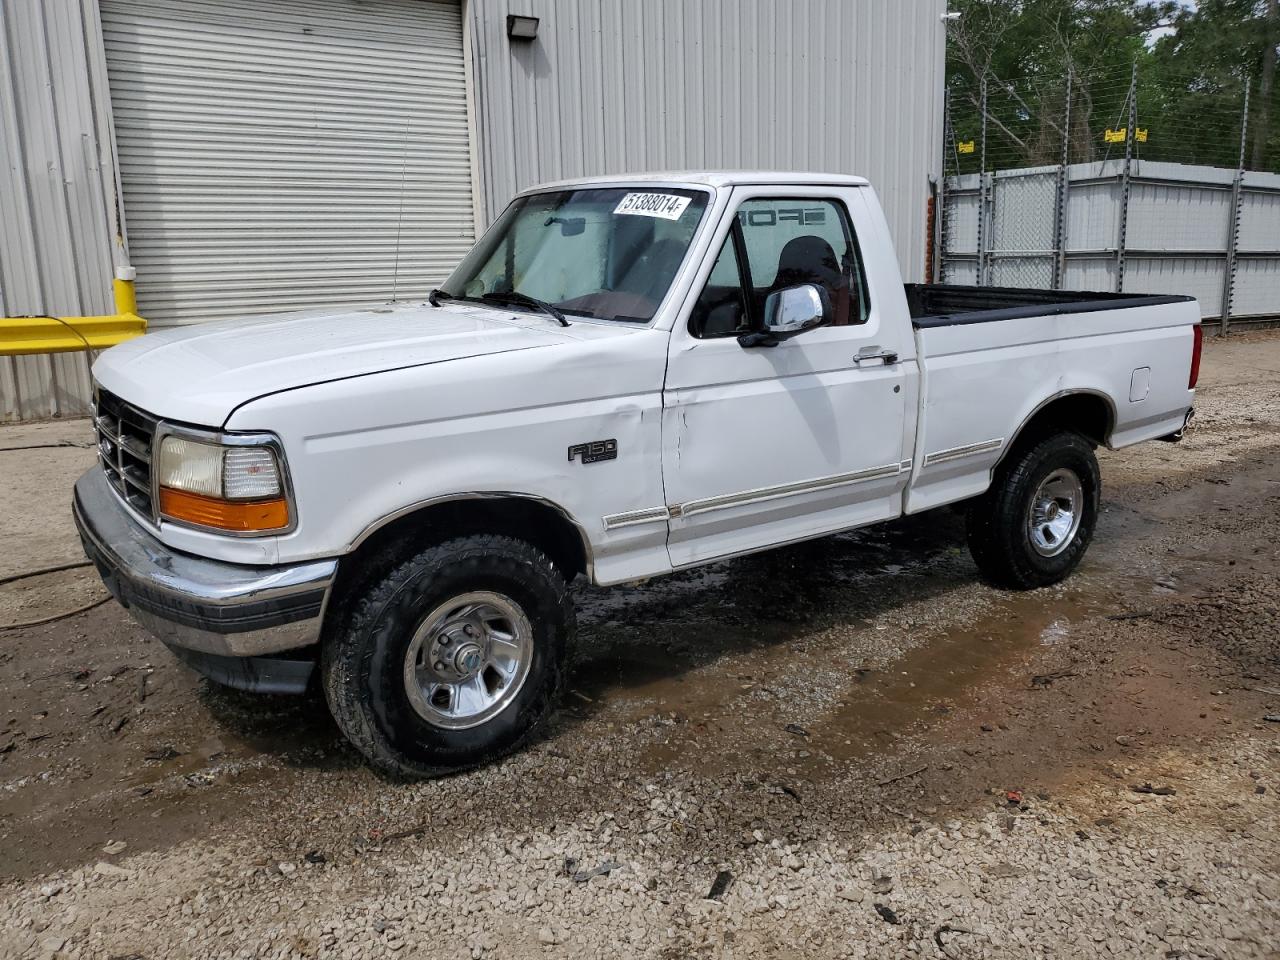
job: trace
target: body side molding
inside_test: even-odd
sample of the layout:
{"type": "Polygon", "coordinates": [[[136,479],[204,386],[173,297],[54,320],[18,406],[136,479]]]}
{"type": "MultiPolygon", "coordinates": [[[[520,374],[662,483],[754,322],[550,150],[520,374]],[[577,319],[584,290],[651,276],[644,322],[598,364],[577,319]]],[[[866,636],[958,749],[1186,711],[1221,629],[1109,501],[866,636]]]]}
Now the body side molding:
{"type": "Polygon", "coordinates": [[[987,440],[946,449],[925,455],[923,465],[926,467],[999,449],[1004,444],[1004,438],[995,438],[987,440]]]}

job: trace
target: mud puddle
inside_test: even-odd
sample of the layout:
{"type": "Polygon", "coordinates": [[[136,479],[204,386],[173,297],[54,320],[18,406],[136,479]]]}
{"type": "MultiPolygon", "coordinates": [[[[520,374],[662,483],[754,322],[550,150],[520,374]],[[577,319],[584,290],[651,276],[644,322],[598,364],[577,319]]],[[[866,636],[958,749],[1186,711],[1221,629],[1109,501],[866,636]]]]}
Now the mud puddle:
{"type": "Polygon", "coordinates": [[[902,655],[882,663],[872,652],[890,629],[868,624],[834,632],[829,643],[809,644],[798,650],[784,628],[762,626],[748,630],[751,653],[732,653],[706,665],[675,674],[659,656],[634,649],[621,656],[585,663],[571,675],[574,695],[582,697],[597,720],[624,725],[648,720],[671,731],[635,756],[641,769],[652,770],[675,765],[708,774],[740,768],[744,760],[789,764],[815,776],[839,768],[841,762],[880,753],[964,707],[976,704],[996,685],[1031,686],[1031,671],[1022,667],[1037,648],[1063,643],[1075,628],[1090,618],[1120,611],[1125,605],[1108,590],[1073,589],[1048,599],[1040,595],[1018,595],[991,604],[988,611],[959,628],[933,632],[932,638],[913,647],[910,635],[893,638],[907,649],[902,655]],[[713,755],[706,753],[705,742],[713,737],[720,745],[713,755]],[[806,676],[813,678],[813,687],[803,690],[806,676]]]}
{"type": "Polygon", "coordinates": [[[1074,592],[1047,604],[1038,598],[1021,598],[1003,604],[979,621],[913,649],[881,671],[867,671],[840,706],[811,727],[813,743],[837,759],[859,757],[884,748],[909,735],[922,733],[933,723],[965,705],[977,703],[991,684],[1032,685],[1032,674],[1021,668],[1037,647],[1063,643],[1080,621],[1116,610],[1114,600],[1074,592]]]}

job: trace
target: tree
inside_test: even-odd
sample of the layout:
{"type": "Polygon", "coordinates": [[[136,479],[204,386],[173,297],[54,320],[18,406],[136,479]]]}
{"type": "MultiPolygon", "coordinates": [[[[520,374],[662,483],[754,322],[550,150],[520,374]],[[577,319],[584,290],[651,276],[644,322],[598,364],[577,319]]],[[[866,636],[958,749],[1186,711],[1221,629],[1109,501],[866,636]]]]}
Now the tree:
{"type": "Polygon", "coordinates": [[[1017,165],[1056,163],[1060,160],[1067,78],[1072,77],[1071,161],[1095,160],[1105,148],[1103,129],[1123,116],[1131,65],[1150,56],[1144,40],[1148,33],[1172,17],[1176,3],[1139,0],[955,0],[952,5],[962,16],[951,25],[948,40],[948,78],[956,135],[961,139],[977,138],[982,119],[979,109],[981,79],[987,78],[989,151],[996,162],[1017,165]]]}
{"type": "MultiPolygon", "coordinates": [[[[1191,6],[1171,0],[951,0],[961,17],[949,26],[947,79],[957,140],[978,140],[983,120],[979,108],[983,78],[987,86],[988,169],[1060,162],[1067,77],[1071,77],[1070,161],[1079,162],[1113,156],[1124,147],[1105,141],[1104,131],[1126,126],[1131,70],[1137,65],[1136,125],[1148,131],[1147,141],[1134,144],[1140,157],[1234,167],[1237,163],[1244,84],[1253,81],[1249,161],[1255,169],[1280,169],[1280,102],[1275,78],[1280,29],[1280,0],[1202,0],[1191,6]]],[[[951,169],[977,170],[977,155],[953,157],[951,169]]]]}
{"type": "Polygon", "coordinates": [[[1156,113],[1152,122],[1160,127],[1162,139],[1180,140],[1189,161],[1232,167],[1237,165],[1243,92],[1247,80],[1252,80],[1251,151],[1246,152],[1246,160],[1255,169],[1275,169],[1280,162],[1280,153],[1274,148],[1270,119],[1274,112],[1276,95],[1274,84],[1276,45],[1279,41],[1275,0],[1200,0],[1196,7],[1178,9],[1172,19],[1173,32],[1155,43],[1147,84],[1154,94],[1147,109],[1156,113]]]}
{"type": "Polygon", "coordinates": [[[1264,27],[1265,35],[1260,74],[1259,95],[1252,164],[1255,169],[1265,169],[1267,154],[1270,149],[1275,157],[1276,153],[1271,143],[1271,121],[1273,101],[1275,97],[1274,85],[1277,62],[1277,48],[1280,44],[1280,0],[1269,0],[1264,27]]]}

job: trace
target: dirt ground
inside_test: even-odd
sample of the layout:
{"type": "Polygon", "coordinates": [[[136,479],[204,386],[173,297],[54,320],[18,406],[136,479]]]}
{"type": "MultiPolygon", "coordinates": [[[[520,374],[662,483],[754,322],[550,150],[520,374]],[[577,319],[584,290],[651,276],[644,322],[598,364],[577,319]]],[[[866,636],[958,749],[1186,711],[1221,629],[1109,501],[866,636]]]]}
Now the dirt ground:
{"type": "MultiPolygon", "coordinates": [[[[393,784],[371,773],[342,742],[318,697],[261,698],[221,690],[191,674],[112,602],[45,625],[4,629],[95,603],[102,589],[83,567],[0,585],[0,956],[31,957],[758,957],[1280,957],[1280,333],[1255,333],[1208,341],[1194,429],[1185,441],[1101,454],[1105,501],[1096,539],[1080,571],[1061,587],[1017,595],[992,590],[977,580],[956,512],[943,511],[628,588],[579,588],[580,628],[565,702],[545,736],[528,750],[486,769],[424,784],[393,784]]],[[[85,421],[0,428],[0,577],[82,560],[68,512],[71,482],[94,458],[85,421]]]]}

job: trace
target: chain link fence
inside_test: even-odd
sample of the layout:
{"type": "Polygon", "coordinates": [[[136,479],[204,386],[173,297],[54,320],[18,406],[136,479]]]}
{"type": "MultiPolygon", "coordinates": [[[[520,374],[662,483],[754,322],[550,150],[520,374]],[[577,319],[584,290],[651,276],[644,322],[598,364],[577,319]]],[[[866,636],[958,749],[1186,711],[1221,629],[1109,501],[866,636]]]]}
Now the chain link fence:
{"type": "MultiPolygon", "coordinates": [[[[1032,153],[1009,141],[1014,134],[992,111],[993,92],[982,82],[978,102],[980,123],[962,140],[953,127],[949,101],[944,138],[947,174],[941,186],[937,275],[946,283],[1100,291],[1188,294],[1198,298],[1204,319],[1218,320],[1224,333],[1232,321],[1280,319],[1280,174],[1246,169],[1245,145],[1248,131],[1249,87],[1244,85],[1235,104],[1236,167],[1182,162],[1197,157],[1193,130],[1178,142],[1152,143],[1155,132],[1171,130],[1170,117],[1142,116],[1135,68],[1119,111],[1095,131],[1069,78],[1056,105],[1059,115],[1034,125],[1042,133],[1032,153]],[[1057,152],[1058,164],[1027,162],[1057,152]]],[[[992,84],[996,96],[1022,98],[1011,86],[992,84]]]]}

